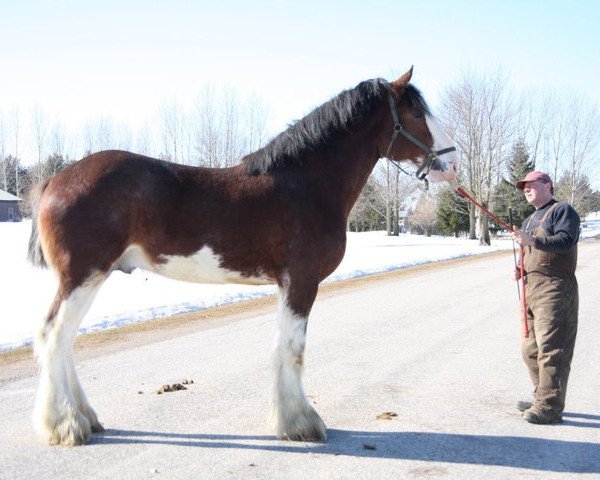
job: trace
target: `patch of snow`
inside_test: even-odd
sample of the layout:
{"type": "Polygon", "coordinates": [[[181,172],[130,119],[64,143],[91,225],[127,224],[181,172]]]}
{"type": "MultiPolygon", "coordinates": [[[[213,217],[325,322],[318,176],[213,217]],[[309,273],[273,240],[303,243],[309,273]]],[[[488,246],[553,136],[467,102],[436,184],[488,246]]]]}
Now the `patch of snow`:
{"type": "MultiPolygon", "coordinates": [[[[117,327],[144,320],[148,320],[269,295],[276,292],[276,287],[231,284],[219,285],[187,283],[169,279],[136,269],[131,275],[115,271],[104,284],[80,328],[81,333],[117,327]]],[[[57,282],[51,271],[33,268],[26,259],[31,220],[18,223],[0,223],[0,351],[30,344],[49,307],[57,287],[57,282]]],[[[391,238],[383,232],[349,233],[345,258],[326,282],[358,277],[433,262],[512,248],[512,242],[506,239],[494,240],[491,247],[480,246],[477,240],[458,239],[450,237],[429,237],[406,234],[391,238]]],[[[582,229],[582,237],[591,236],[600,232],[600,221],[582,229]]]]}

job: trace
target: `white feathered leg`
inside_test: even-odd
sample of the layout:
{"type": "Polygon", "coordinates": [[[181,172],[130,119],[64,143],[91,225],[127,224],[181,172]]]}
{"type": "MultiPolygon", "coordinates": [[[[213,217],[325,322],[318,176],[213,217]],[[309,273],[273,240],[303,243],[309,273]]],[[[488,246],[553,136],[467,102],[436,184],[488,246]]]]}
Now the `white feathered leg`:
{"type": "Polygon", "coordinates": [[[68,372],[69,385],[72,392],[79,412],[86,417],[90,424],[91,432],[96,433],[100,432],[105,429],[99,421],[96,413],[89,403],[80,383],[75,369],[75,365],[72,354],[68,358],[68,372]]]}
{"type": "Polygon", "coordinates": [[[299,441],[315,440],[323,442],[326,438],[326,429],[325,424],[305,396],[302,380],[303,361],[306,335],[307,319],[294,313],[288,306],[286,302],[286,292],[282,290],[280,297],[277,316],[278,332],[274,357],[274,364],[275,378],[273,396],[270,414],[270,425],[275,431],[278,438],[299,441]]]}
{"type": "Polygon", "coordinates": [[[36,340],[36,352],[40,365],[39,383],[33,415],[34,424],[39,435],[50,444],[59,444],[69,446],[82,444],[90,438],[92,430],[99,432],[102,428],[93,409],[89,405],[78,381],[73,360],[73,346],[81,321],[88,310],[99,288],[105,279],[105,276],[97,276],[74,290],[62,300],[57,296],[59,303],[56,313],[45,322],[36,340]]]}

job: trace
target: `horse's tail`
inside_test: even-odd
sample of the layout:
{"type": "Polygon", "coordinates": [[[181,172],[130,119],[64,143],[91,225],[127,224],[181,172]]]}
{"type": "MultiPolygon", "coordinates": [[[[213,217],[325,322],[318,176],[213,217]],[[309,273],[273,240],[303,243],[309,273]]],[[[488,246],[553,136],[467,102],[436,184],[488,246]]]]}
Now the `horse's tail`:
{"type": "Polygon", "coordinates": [[[45,268],[48,266],[41,246],[38,229],[38,213],[39,205],[42,195],[46,188],[50,180],[46,180],[33,188],[30,194],[32,224],[32,228],[29,241],[28,255],[28,259],[35,267],[45,268]]]}

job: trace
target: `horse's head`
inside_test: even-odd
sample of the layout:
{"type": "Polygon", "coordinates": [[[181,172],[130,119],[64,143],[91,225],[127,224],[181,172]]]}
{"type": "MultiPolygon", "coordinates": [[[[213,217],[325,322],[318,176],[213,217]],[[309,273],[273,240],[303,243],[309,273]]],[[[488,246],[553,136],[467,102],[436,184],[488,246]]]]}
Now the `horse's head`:
{"type": "Polygon", "coordinates": [[[419,90],[409,84],[412,74],[412,68],[394,82],[389,83],[389,119],[392,132],[389,137],[387,150],[384,156],[392,160],[399,162],[407,160],[413,163],[417,169],[416,176],[421,179],[427,179],[433,182],[450,181],[456,177],[458,169],[459,157],[448,135],[438,121],[431,113],[419,90]]]}

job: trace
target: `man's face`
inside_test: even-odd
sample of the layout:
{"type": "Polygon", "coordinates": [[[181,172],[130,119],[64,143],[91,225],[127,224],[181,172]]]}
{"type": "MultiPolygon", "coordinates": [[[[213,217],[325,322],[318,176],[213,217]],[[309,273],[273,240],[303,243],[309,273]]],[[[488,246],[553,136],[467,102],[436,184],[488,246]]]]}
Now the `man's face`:
{"type": "Polygon", "coordinates": [[[532,205],[537,208],[541,207],[549,201],[552,197],[551,189],[551,185],[542,180],[537,180],[525,183],[523,190],[526,200],[532,205]]]}

